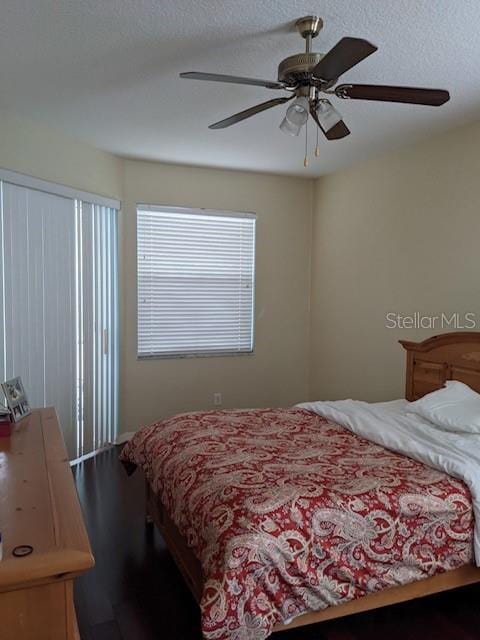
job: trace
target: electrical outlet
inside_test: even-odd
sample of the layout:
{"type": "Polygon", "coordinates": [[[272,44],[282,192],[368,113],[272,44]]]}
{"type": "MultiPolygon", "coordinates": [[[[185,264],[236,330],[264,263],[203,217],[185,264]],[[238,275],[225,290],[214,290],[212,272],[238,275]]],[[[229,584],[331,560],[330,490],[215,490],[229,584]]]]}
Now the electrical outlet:
{"type": "Polygon", "coordinates": [[[221,406],[222,404],[222,395],[220,392],[216,392],[213,396],[213,401],[215,406],[221,406]]]}

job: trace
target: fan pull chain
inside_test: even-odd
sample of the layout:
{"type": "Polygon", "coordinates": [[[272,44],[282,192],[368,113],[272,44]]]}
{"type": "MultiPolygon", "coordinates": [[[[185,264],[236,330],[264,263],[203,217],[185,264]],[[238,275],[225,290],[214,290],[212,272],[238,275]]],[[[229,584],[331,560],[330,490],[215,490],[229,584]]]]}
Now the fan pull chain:
{"type": "Polygon", "coordinates": [[[315,157],[319,157],[320,156],[319,139],[319,129],[317,126],[316,131],[316,144],[315,153],[315,157]]]}
{"type": "Polygon", "coordinates": [[[304,166],[306,169],[309,165],[308,154],[308,118],[305,124],[305,147],[304,166]]]}

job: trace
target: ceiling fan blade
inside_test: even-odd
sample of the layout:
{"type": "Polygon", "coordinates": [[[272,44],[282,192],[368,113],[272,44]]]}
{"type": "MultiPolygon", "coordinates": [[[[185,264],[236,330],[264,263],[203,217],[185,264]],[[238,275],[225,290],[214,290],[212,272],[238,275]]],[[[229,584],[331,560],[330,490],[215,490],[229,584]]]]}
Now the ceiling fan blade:
{"type": "Polygon", "coordinates": [[[228,127],[259,113],[278,105],[283,104],[293,98],[295,96],[290,96],[286,97],[275,98],[242,111],[216,123],[209,125],[209,129],[222,129],[228,127]]]}
{"type": "Polygon", "coordinates": [[[351,133],[349,129],[346,125],[343,120],[336,125],[326,133],[327,140],[335,140],[344,138],[351,133]]]}
{"type": "Polygon", "coordinates": [[[317,125],[328,140],[334,140],[341,139],[347,136],[351,133],[346,125],[343,120],[339,122],[333,127],[327,131],[323,128],[319,120],[316,112],[312,106],[309,112],[317,125]]]}
{"type": "Polygon", "coordinates": [[[337,79],[344,73],[376,51],[378,47],[363,39],[345,37],[340,40],[322,59],[315,67],[312,72],[314,77],[330,82],[337,79]]]}
{"type": "Polygon", "coordinates": [[[447,90],[410,87],[403,87],[380,85],[366,85],[362,84],[356,85],[345,84],[339,86],[335,89],[335,93],[339,98],[394,102],[433,106],[441,106],[451,98],[447,90]]]}
{"type": "Polygon", "coordinates": [[[285,83],[260,79],[241,77],[219,74],[196,72],[188,72],[180,73],[180,77],[183,78],[209,81],[257,86],[265,87],[271,89],[284,89],[285,83]]]}

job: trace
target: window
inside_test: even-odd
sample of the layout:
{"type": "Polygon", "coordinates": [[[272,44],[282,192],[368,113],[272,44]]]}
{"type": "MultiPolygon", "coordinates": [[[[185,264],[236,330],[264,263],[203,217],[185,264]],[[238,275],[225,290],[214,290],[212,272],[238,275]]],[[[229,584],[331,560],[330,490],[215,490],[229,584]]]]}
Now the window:
{"type": "Polygon", "coordinates": [[[253,345],[254,271],[255,237],[255,214],[250,214],[139,205],[137,211],[138,345],[138,357],[161,357],[252,353],[253,345]]]}
{"type": "Polygon", "coordinates": [[[56,406],[70,459],[75,459],[95,451],[116,438],[118,421],[118,358],[117,211],[118,203],[100,198],[95,204],[89,194],[75,193],[68,188],[0,170],[0,359],[0,378],[4,380],[16,376],[22,377],[31,407],[56,406]]]}

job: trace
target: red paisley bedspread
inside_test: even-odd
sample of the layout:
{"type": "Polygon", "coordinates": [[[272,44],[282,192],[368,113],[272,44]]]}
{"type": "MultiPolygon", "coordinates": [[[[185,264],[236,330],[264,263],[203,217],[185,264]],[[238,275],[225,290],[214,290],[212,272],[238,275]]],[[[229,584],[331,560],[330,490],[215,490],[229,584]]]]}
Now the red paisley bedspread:
{"type": "Polygon", "coordinates": [[[472,562],[473,519],[470,493],[463,482],[361,438],[338,425],[305,410],[295,408],[198,412],[181,415],[141,429],[124,448],[121,459],[139,465],[202,564],[206,582],[201,604],[203,636],[209,640],[261,640],[267,637],[277,621],[286,621],[306,611],[336,605],[391,586],[412,582],[472,562]]]}

